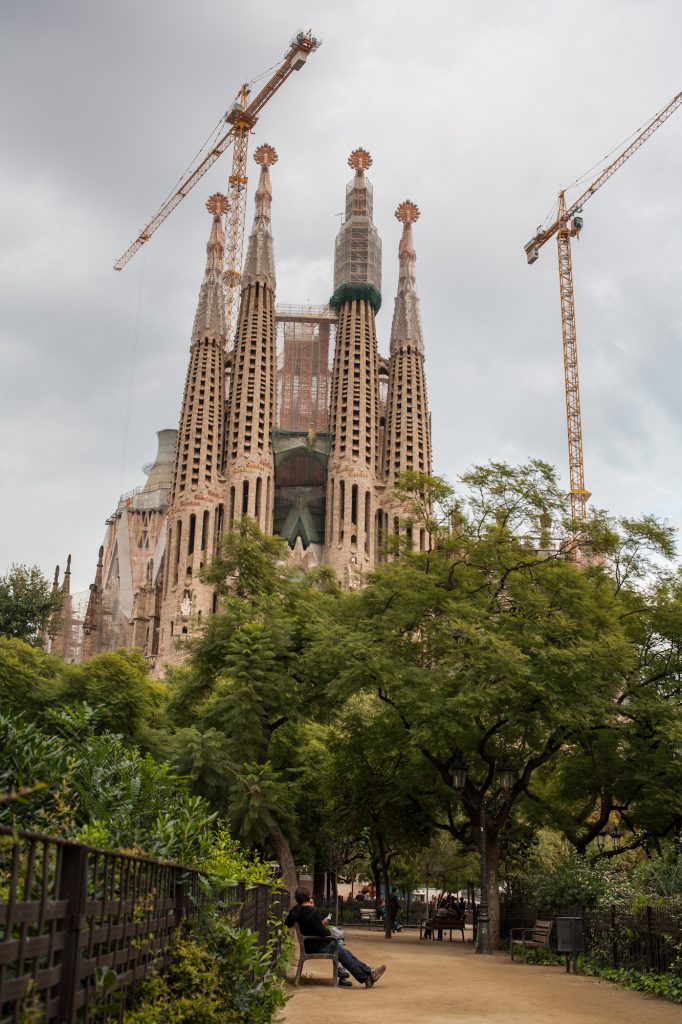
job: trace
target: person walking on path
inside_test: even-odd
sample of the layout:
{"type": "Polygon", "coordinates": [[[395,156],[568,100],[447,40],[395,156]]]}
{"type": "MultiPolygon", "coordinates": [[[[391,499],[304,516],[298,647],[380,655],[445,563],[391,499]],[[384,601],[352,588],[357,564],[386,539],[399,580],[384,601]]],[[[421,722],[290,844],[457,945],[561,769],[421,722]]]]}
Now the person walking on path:
{"type": "MultiPolygon", "coordinates": [[[[326,926],[319,912],[314,905],[314,900],[308,888],[299,885],[294,894],[296,903],[290,910],[284,924],[291,929],[297,924],[303,937],[313,937],[319,941],[308,943],[308,952],[334,953],[335,947],[333,934],[326,926]]],[[[338,940],[339,961],[345,970],[345,976],[340,973],[339,982],[340,987],[352,987],[348,972],[361,984],[368,988],[372,987],[380,978],[386,970],[385,964],[375,969],[356,958],[345,946],[342,940],[338,940]]]]}
{"type": "Polygon", "coordinates": [[[396,886],[392,886],[388,899],[388,906],[390,915],[391,929],[394,932],[399,932],[403,929],[399,921],[399,914],[401,907],[401,902],[398,896],[396,886]]]}

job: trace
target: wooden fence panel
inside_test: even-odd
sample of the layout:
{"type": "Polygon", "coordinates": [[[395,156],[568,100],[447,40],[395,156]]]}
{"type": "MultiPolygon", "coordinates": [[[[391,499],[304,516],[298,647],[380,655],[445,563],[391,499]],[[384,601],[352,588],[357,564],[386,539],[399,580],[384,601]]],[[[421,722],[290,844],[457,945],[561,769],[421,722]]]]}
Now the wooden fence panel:
{"type": "MultiPolygon", "coordinates": [[[[134,988],[148,973],[167,964],[174,935],[183,921],[196,919],[203,905],[213,898],[198,872],[177,864],[92,848],[83,844],[0,827],[0,1024],[18,1024],[30,1009],[35,1024],[86,1024],[95,1017],[120,1020],[134,999],[134,988]],[[114,971],[115,983],[110,989],[102,983],[114,971]]],[[[267,941],[270,891],[266,885],[247,888],[242,884],[216,894],[222,905],[233,909],[235,924],[253,929],[263,944],[267,941]]]]}

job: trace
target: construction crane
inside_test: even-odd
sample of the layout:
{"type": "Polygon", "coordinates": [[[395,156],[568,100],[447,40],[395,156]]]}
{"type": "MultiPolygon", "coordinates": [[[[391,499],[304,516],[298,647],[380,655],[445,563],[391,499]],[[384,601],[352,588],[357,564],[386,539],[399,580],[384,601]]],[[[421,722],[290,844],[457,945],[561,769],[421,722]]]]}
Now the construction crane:
{"type": "Polygon", "coordinates": [[[264,106],[293,72],[301,69],[310,54],[319,48],[321,42],[309,32],[299,32],[292,40],[288,51],[267,82],[253,99],[249,101],[249,86],[245,83],[240,89],[235,100],[225,115],[224,120],[230,127],[205,155],[200,154],[194,167],[184,177],[126,251],[114,264],[114,269],[120,271],[151,236],[229,146],[233,145],[232,169],[228,181],[227,197],[228,201],[225,254],[226,306],[226,325],[228,344],[232,341],[238,312],[242,262],[248,177],[246,173],[249,137],[264,106]]]}
{"type": "Polygon", "coordinates": [[[534,236],[524,247],[529,265],[535,263],[538,258],[540,248],[555,235],[557,236],[563,344],[569,459],[570,495],[573,523],[577,525],[586,520],[589,491],[585,489],[579,381],[571,249],[571,239],[578,236],[583,226],[582,212],[584,205],[601,187],[671,115],[682,103],[682,91],[649,121],[633,140],[597,177],[568,208],[564,190],[559,192],[556,219],[546,228],[539,228],[534,236]]]}

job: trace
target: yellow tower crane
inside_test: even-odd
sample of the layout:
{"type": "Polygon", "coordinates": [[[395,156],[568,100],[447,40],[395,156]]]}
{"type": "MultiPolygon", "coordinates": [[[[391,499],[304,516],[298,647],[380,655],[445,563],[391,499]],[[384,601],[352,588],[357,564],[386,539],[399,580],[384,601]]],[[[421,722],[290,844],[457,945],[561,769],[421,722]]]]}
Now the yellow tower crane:
{"type": "Polygon", "coordinates": [[[114,269],[120,271],[232,143],[233,147],[232,169],[228,181],[227,197],[228,203],[225,255],[225,275],[227,295],[226,310],[226,325],[228,344],[232,343],[238,312],[241,276],[248,177],[246,173],[249,137],[264,106],[292,73],[301,69],[310,54],[320,47],[320,41],[309,32],[299,32],[292,40],[286,54],[255,98],[249,101],[249,84],[242,86],[223,120],[231,126],[206,153],[200,153],[194,164],[126,251],[114,264],[114,269]]]}
{"type": "Polygon", "coordinates": [[[524,247],[529,265],[538,259],[540,248],[555,235],[557,236],[565,380],[565,391],[568,437],[570,492],[573,521],[576,525],[586,520],[589,492],[585,489],[578,364],[571,251],[571,238],[578,236],[583,226],[583,219],[580,215],[585,204],[598,190],[668,118],[682,102],[681,91],[640,130],[634,139],[597,177],[568,208],[564,191],[559,191],[557,217],[547,228],[539,228],[534,236],[524,247]]]}

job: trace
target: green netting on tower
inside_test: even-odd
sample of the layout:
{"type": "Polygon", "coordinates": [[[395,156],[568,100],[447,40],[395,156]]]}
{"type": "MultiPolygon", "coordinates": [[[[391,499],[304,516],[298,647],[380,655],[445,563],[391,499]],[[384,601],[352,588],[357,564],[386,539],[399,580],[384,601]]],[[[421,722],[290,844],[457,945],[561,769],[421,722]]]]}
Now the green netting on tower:
{"type": "Polygon", "coordinates": [[[371,304],[375,312],[378,312],[381,306],[381,294],[377,288],[373,285],[368,283],[347,283],[339,286],[334,292],[329,301],[330,308],[339,308],[345,301],[362,300],[366,300],[371,304]]]}

